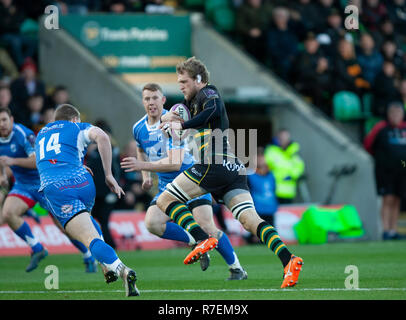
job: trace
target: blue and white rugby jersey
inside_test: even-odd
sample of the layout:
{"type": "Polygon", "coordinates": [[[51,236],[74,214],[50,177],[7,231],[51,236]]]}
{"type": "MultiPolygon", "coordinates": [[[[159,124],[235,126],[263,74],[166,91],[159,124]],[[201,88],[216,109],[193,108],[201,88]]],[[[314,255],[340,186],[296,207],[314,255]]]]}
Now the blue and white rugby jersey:
{"type": "MultiPolygon", "coordinates": [[[[156,161],[168,157],[167,151],[173,149],[185,149],[183,162],[179,171],[167,172],[158,172],[157,174],[160,180],[171,181],[182,172],[194,164],[194,159],[185,145],[184,141],[174,144],[171,138],[166,137],[159,128],[160,124],[160,121],[153,125],[148,125],[148,115],[146,115],[133,125],[133,135],[138,147],[140,147],[147,155],[150,161],[156,161]]],[[[163,110],[164,115],[168,110],[163,110]]]]}
{"type": "Polygon", "coordinates": [[[91,141],[88,136],[89,129],[93,126],[88,123],[74,123],[69,121],[61,120],[49,124],[42,128],[38,134],[35,145],[36,160],[41,182],[40,190],[52,183],[59,182],[62,180],[70,179],[88,173],[83,164],[84,157],[87,151],[87,148],[91,141]]]}
{"type": "MultiPolygon", "coordinates": [[[[14,158],[27,158],[34,154],[35,135],[33,131],[20,124],[15,123],[11,132],[9,136],[4,138],[0,138],[0,156],[8,156],[14,158]]],[[[31,169],[25,168],[18,166],[11,166],[10,169],[12,170],[16,183],[27,184],[39,184],[39,177],[38,173],[36,169],[31,169]]]]}

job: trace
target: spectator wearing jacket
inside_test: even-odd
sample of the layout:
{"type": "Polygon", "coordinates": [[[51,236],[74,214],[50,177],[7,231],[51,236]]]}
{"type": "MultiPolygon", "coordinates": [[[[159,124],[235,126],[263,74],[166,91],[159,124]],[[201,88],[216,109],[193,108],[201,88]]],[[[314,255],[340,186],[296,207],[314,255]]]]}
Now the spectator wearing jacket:
{"type": "Polygon", "coordinates": [[[305,168],[304,162],[299,155],[300,146],[298,143],[291,140],[290,132],[286,129],[281,129],[278,133],[272,144],[268,145],[265,149],[265,160],[269,168],[274,174],[276,182],[276,195],[279,203],[281,204],[294,202],[297,192],[297,180],[303,175],[305,168]]]}
{"type": "Polygon", "coordinates": [[[388,105],[386,119],[376,124],[365,138],[364,143],[365,149],[374,157],[375,163],[375,174],[377,190],[378,195],[382,196],[382,203],[381,212],[383,231],[383,239],[388,240],[399,239],[400,235],[397,232],[398,217],[400,212],[401,199],[406,193],[406,123],[404,120],[404,109],[402,103],[398,102],[393,102],[388,105]]]}

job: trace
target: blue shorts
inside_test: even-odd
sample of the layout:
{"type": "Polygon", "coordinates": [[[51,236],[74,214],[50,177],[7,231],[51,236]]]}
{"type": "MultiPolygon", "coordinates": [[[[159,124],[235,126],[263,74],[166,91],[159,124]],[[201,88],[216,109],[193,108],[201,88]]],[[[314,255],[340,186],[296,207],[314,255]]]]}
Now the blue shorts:
{"type": "Polygon", "coordinates": [[[13,196],[18,198],[22,200],[26,203],[29,208],[32,208],[38,201],[42,208],[47,209],[47,203],[42,193],[38,191],[40,185],[38,183],[28,184],[24,184],[16,182],[10,191],[7,196],[13,196]]]}
{"type": "MultiPolygon", "coordinates": [[[[212,198],[210,193],[208,193],[203,195],[196,198],[192,199],[186,203],[190,210],[192,210],[197,207],[203,205],[211,205],[212,203],[212,198]]],[[[158,198],[161,194],[165,191],[166,185],[173,181],[168,181],[161,179],[159,179],[158,186],[158,193],[153,199],[150,204],[150,206],[155,205],[158,198]]]]}
{"type": "Polygon", "coordinates": [[[53,216],[60,222],[63,227],[75,216],[85,211],[90,213],[93,207],[96,193],[96,190],[92,176],[90,174],[87,174],[76,177],[63,180],[47,185],[43,190],[44,195],[48,205],[48,207],[53,216]]]}

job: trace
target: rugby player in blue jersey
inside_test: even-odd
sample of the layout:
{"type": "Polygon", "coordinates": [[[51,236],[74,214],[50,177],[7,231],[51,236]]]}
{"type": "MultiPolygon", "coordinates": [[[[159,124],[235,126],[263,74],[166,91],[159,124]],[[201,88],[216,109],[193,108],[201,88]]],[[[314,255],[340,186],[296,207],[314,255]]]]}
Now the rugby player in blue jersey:
{"type": "MultiPolygon", "coordinates": [[[[32,207],[38,202],[45,209],[47,209],[46,202],[42,194],[38,192],[40,185],[39,175],[36,169],[34,145],[36,137],[32,131],[21,124],[15,123],[10,110],[6,108],[0,108],[0,184],[4,193],[8,193],[4,202],[3,207],[0,213],[0,225],[7,223],[12,230],[32,248],[31,260],[25,271],[29,272],[35,269],[40,261],[47,256],[48,252],[44,247],[33,235],[29,225],[23,220],[22,216],[27,214],[32,207]],[[10,192],[7,191],[9,184],[8,182],[11,175],[16,179],[10,192]]],[[[83,244],[76,240],[70,238],[72,243],[83,255],[83,260],[86,268],[86,272],[97,272],[97,263],[88,250],[83,244]]],[[[62,232],[65,232],[54,218],[55,223],[62,232]]],[[[93,221],[98,228],[97,222],[93,221]]]]}
{"type": "Polygon", "coordinates": [[[29,272],[37,268],[39,262],[49,254],[46,249],[32,233],[31,229],[21,216],[38,201],[45,208],[45,202],[38,192],[40,182],[35,163],[35,155],[34,151],[35,135],[31,130],[20,124],[14,123],[11,111],[7,108],[0,108],[0,183],[3,187],[7,187],[8,181],[8,177],[6,173],[6,167],[10,168],[15,179],[15,183],[5,199],[0,216],[0,224],[7,223],[12,230],[23,240],[26,242],[31,249],[31,260],[25,271],[29,272]]]}
{"type": "Polygon", "coordinates": [[[88,123],[81,123],[79,110],[68,104],[62,104],[55,109],[55,121],[46,125],[38,134],[35,145],[36,162],[41,182],[40,191],[44,194],[49,210],[62,226],[70,237],[83,243],[90,251],[93,257],[101,263],[104,268],[108,270],[105,274],[107,282],[115,281],[118,277],[122,278],[127,296],[137,296],[139,292],[135,285],[136,275],[134,271],[123,264],[112,247],[103,241],[102,236],[94,225],[90,214],[95,198],[95,186],[91,175],[83,164],[83,160],[89,143],[96,142],[101,157],[106,184],[120,199],[124,192],[113,176],[111,170],[112,152],[110,140],[107,134],[99,128],[88,123]]]}
{"type": "MultiPolygon", "coordinates": [[[[194,164],[194,159],[183,142],[179,141],[174,141],[170,138],[165,136],[159,128],[161,116],[165,115],[167,111],[163,109],[166,99],[160,86],[154,83],[146,84],[142,91],[143,104],[147,114],[133,125],[133,135],[137,145],[137,159],[133,157],[124,158],[120,166],[127,171],[142,171],[143,181],[143,188],[148,191],[152,186],[151,172],[156,172],[159,178],[158,187],[159,191],[152,201],[147,211],[145,221],[147,227],[150,232],[162,238],[184,242],[190,245],[195,245],[196,241],[191,234],[174,222],[156,206],[156,201],[160,194],[164,191],[167,184],[171,182],[182,172],[194,164]]],[[[230,273],[228,280],[242,280],[247,278],[247,274],[241,266],[227,235],[216,227],[213,219],[212,206],[212,199],[210,194],[206,194],[189,201],[187,204],[196,220],[206,232],[212,235],[218,240],[217,249],[229,267],[230,273]]],[[[210,258],[207,253],[199,259],[203,272],[209,266],[210,258]]]]}

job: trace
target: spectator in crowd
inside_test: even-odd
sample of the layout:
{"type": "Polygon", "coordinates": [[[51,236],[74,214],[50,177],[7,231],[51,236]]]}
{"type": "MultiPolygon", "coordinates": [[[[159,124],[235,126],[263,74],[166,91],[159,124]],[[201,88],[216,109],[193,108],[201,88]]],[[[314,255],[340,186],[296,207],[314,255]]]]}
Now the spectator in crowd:
{"type": "Polygon", "coordinates": [[[360,38],[360,46],[357,55],[357,60],[362,70],[363,75],[365,80],[371,84],[373,84],[375,78],[380,71],[382,67],[383,62],[383,58],[380,52],[376,49],[373,37],[367,33],[363,33],[360,38]]]}
{"type": "Polygon", "coordinates": [[[266,58],[266,34],[272,14],[272,7],[261,0],[246,0],[238,9],[236,16],[236,32],[239,36],[241,38],[242,44],[246,51],[252,55],[261,62],[265,64],[266,58]]]}
{"type": "MultiPolygon", "coordinates": [[[[116,246],[110,232],[108,226],[110,215],[118,199],[116,195],[110,191],[105,182],[104,171],[100,154],[96,146],[93,145],[89,147],[86,159],[86,164],[92,171],[96,189],[96,193],[95,202],[92,211],[92,216],[97,219],[100,224],[105,242],[113,248],[116,248],[116,246]]],[[[118,182],[120,174],[120,152],[112,136],[111,128],[107,122],[103,120],[96,120],[95,125],[100,128],[108,134],[110,138],[112,147],[112,173],[118,182]]]]}
{"type": "Polygon", "coordinates": [[[0,81],[3,82],[9,83],[10,82],[19,76],[18,70],[14,62],[10,56],[6,49],[0,47],[0,81]]]}
{"type": "Polygon", "coordinates": [[[45,86],[44,82],[36,77],[37,69],[35,64],[32,59],[26,59],[26,60],[22,67],[21,76],[13,81],[10,86],[11,91],[13,99],[13,101],[18,109],[22,112],[25,119],[29,119],[29,111],[27,105],[28,98],[33,95],[36,94],[42,95],[45,100],[45,86]]]}
{"type": "Polygon", "coordinates": [[[298,143],[291,140],[290,132],[286,129],[281,129],[271,144],[266,147],[264,155],[265,156],[265,160],[269,168],[274,174],[276,182],[276,195],[279,203],[281,204],[292,203],[296,197],[297,191],[297,180],[303,175],[305,168],[304,162],[299,155],[300,147],[298,143]]]}
{"type": "Polygon", "coordinates": [[[382,53],[384,60],[386,60],[391,61],[394,65],[397,71],[398,71],[403,74],[406,68],[404,60],[404,52],[400,49],[399,49],[394,41],[390,39],[386,39],[388,40],[385,40],[382,46],[382,53]]]}
{"type": "Polygon", "coordinates": [[[284,7],[275,7],[272,13],[272,25],[268,31],[267,40],[267,53],[273,68],[278,75],[284,79],[287,79],[289,74],[290,68],[297,53],[298,39],[294,32],[289,29],[289,11],[284,7]]]}
{"type": "Polygon", "coordinates": [[[328,27],[326,19],[332,11],[332,9],[336,9],[335,5],[334,4],[334,0],[318,0],[316,3],[316,7],[318,19],[318,22],[316,28],[316,32],[320,32],[324,31],[328,27]]]}
{"type": "Polygon", "coordinates": [[[380,27],[379,32],[375,32],[372,34],[376,42],[376,46],[380,48],[381,48],[386,40],[390,40],[394,42],[395,43],[397,48],[401,47],[404,41],[402,37],[399,33],[395,28],[393,23],[389,18],[385,18],[382,22],[379,27],[380,27]]]}
{"type": "MultiPolygon", "coordinates": [[[[255,208],[261,218],[273,225],[275,225],[274,217],[278,207],[278,201],[276,197],[276,184],[274,175],[270,170],[265,160],[263,147],[259,147],[257,153],[257,167],[254,173],[248,175],[248,183],[255,208]]],[[[257,242],[254,235],[248,232],[242,236],[249,243],[253,243],[257,242]]]]}
{"type": "Polygon", "coordinates": [[[397,231],[397,226],[401,202],[401,198],[405,195],[406,189],[406,170],[405,166],[406,152],[406,122],[403,121],[404,117],[404,108],[401,102],[393,102],[388,105],[386,119],[376,124],[364,140],[364,147],[374,157],[375,163],[375,175],[378,195],[382,196],[382,202],[381,213],[383,229],[383,240],[393,240],[401,238],[397,231]]]}
{"type": "Polygon", "coordinates": [[[291,11],[291,15],[293,19],[297,14],[297,18],[301,21],[306,33],[311,32],[318,32],[318,26],[323,25],[324,21],[324,17],[319,16],[318,9],[316,4],[310,0],[299,0],[293,2],[290,7],[291,11]]]}
{"type": "Polygon", "coordinates": [[[56,86],[51,96],[47,97],[47,102],[45,108],[46,109],[53,108],[51,109],[56,109],[57,106],[61,104],[71,104],[70,102],[70,98],[69,93],[66,87],[62,85],[57,85],[59,86],[56,86]]]}
{"type": "Polygon", "coordinates": [[[174,11],[174,7],[165,4],[163,0],[147,0],[146,2],[145,9],[145,13],[150,14],[173,14],[175,10],[174,11]]]}
{"type": "Polygon", "coordinates": [[[321,48],[327,55],[331,59],[335,59],[337,54],[337,47],[340,39],[344,38],[352,43],[352,38],[343,25],[343,20],[338,10],[333,8],[329,12],[327,15],[327,24],[326,29],[320,31],[317,36],[317,39],[321,46],[321,48]]]}
{"type": "Polygon", "coordinates": [[[27,105],[29,112],[29,118],[27,122],[27,127],[28,127],[33,130],[36,135],[43,126],[44,126],[43,115],[44,99],[42,95],[38,94],[33,94],[28,98],[27,105]]]}
{"type": "Polygon", "coordinates": [[[126,12],[131,11],[130,8],[131,8],[130,4],[128,0],[105,0],[104,3],[103,7],[104,11],[105,11],[117,14],[125,13],[126,12]]]}
{"type": "Polygon", "coordinates": [[[385,5],[382,1],[376,0],[364,0],[362,8],[362,14],[360,15],[361,21],[366,28],[371,32],[375,32],[379,30],[379,26],[386,17],[387,15],[387,9],[385,5]]]}
{"type": "Polygon", "coordinates": [[[354,44],[345,39],[341,39],[338,44],[338,55],[335,61],[334,74],[335,82],[334,91],[336,92],[345,90],[354,92],[361,96],[370,89],[370,83],[365,80],[361,67],[356,59],[354,44]]]}
{"type": "Polygon", "coordinates": [[[27,18],[34,19],[32,20],[38,21],[40,16],[44,15],[44,11],[46,6],[54,3],[54,1],[52,0],[38,0],[34,1],[20,0],[14,0],[13,2],[19,11],[23,12],[24,16],[27,18]]]}
{"type": "Polygon", "coordinates": [[[331,109],[329,96],[332,83],[332,71],[327,58],[322,53],[319,48],[319,44],[313,33],[309,33],[304,43],[305,50],[299,54],[295,60],[294,67],[293,79],[296,89],[303,95],[311,97],[315,105],[323,110],[327,115],[331,115],[331,109]]]}
{"type": "Polygon", "coordinates": [[[49,109],[45,109],[43,113],[43,124],[45,125],[51,122],[53,122],[55,121],[54,118],[55,109],[51,109],[53,108],[49,109]]]}
{"type": "Polygon", "coordinates": [[[406,78],[404,78],[400,81],[399,88],[400,100],[403,104],[406,111],[406,78]]]}
{"type": "Polygon", "coordinates": [[[85,15],[87,14],[89,10],[88,11],[89,0],[57,0],[54,4],[58,7],[61,14],[63,15],[70,14],[74,14],[85,15]]]}
{"type": "Polygon", "coordinates": [[[388,3],[388,14],[395,27],[401,34],[406,36],[406,1],[404,0],[393,0],[388,3]]]}
{"type": "Polygon", "coordinates": [[[25,17],[22,11],[17,9],[12,0],[0,0],[0,41],[4,42],[8,47],[11,54],[12,58],[19,69],[23,64],[25,59],[28,57],[35,58],[37,51],[37,41],[30,37],[20,33],[20,29],[25,17]]]}
{"type": "Polygon", "coordinates": [[[392,101],[401,99],[400,98],[398,89],[396,85],[396,72],[394,64],[390,61],[384,61],[381,72],[377,76],[373,88],[373,97],[372,112],[374,116],[384,118],[386,115],[386,108],[388,104],[392,101]]]}
{"type": "Polygon", "coordinates": [[[271,225],[275,225],[274,220],[274,216],[276,212],[278,207],[278,203],[276,195],[276,183],[275,178],[273,174],[269,169],[267,162],[265,161],[264,148],[260,147],[257,154],[257,168],[254,174],[248,175],[248,182],[255,207],[260,217],[266,221],[268,221],[271,225]]]}
{"type": "Polygon", "coordinates": [[[0,108],[9,108],[13,116],[15,122],[20,123],[21,123],[21,113],[20,111],[13,102],[11,93],[10,88],[6,85],[0,85],[0,108]]]}

